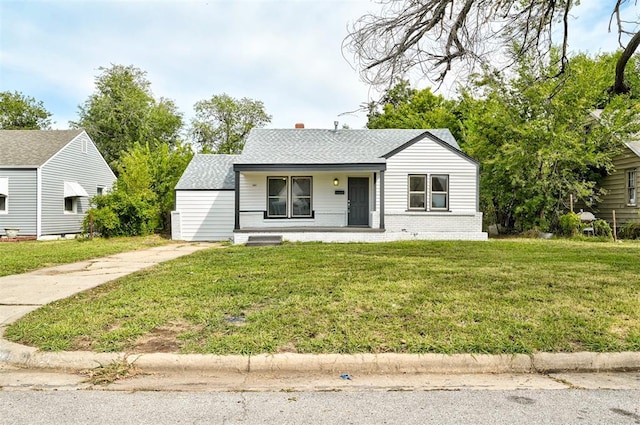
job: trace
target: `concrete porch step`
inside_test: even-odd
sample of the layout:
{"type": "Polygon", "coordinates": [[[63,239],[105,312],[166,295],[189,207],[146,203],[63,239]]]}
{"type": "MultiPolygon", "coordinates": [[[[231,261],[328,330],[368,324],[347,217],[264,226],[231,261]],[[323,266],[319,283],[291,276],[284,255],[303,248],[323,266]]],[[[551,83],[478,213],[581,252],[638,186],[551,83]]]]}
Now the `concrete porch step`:
{"type": "Polygon", "coordinates": [[[281,235],[257,235],[253,236],[249,236],[245,246],[273,246],[282,244],[283,239],[281,235]]]}

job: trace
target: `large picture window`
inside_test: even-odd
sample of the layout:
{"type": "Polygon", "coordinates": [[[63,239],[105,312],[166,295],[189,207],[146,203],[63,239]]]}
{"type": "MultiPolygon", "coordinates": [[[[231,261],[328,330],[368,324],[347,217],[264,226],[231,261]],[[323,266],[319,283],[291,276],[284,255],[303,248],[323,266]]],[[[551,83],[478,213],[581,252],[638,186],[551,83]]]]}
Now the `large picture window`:
{"type": "Polygon", "coordinates": [[[627,204],[634,207],[637,203],[637,189],[636,185],[637,179],[637,169],[627,170],[627,204]]]}
{"type": "Polygon", "coordinates": [[[431,175],[431,210],[447,210],[449,206],[448,205],[448,175],[431,175]]]}
{"type": "Polygon", "coordinates": [[[410,175],[408,185],[409,183],[409,190],[408,197],[409,209],[418,209],[422,210],[426,209],[426,198],[427,194],[426,189],[426,175],[410,175]]]}

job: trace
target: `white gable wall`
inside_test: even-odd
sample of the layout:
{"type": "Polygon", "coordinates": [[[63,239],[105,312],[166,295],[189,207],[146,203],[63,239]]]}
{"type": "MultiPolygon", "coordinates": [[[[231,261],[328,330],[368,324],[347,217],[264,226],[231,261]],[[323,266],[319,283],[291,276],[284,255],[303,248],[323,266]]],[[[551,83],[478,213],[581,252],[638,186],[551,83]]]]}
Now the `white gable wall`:
{"type": "MultiPolygon", "coordinates": [[[[385,176],[385,227],[388,232],[400,232],[447,235],[446,239],[455,239],[455,233],[477,234],[480,239],[486,238],[486,234],[482,234],[482,214],[478,210],[478,174],[477,165],[467,158],[429,139],[425,138],[388,158],[385,176]],[[408,178],[409,174],[427,175],[444,174],[449,176],[449,211],[408,211],[408,178]]],[[[428,202],[430,194],[427,190],[428,202]]]]}
{"type": "MultiPolygon", "coordinates": [[[[174,239],[190,241],[219,241],[232,239],[235,216],[234,208],[235,200],[234,191],[228,190],[176,190],[176,210],[179,214],[179,234],[174,232],[174,239]]],[[[171,227],[176,227],[178,223],[173,223],[171,227]]]]}

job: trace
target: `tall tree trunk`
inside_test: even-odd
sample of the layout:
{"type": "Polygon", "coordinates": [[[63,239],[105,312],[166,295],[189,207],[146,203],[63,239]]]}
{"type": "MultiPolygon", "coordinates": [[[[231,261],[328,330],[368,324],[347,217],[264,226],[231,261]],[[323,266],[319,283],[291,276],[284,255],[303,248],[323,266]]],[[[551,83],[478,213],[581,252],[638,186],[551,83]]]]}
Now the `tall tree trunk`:
{"type": "Polygon", "coordinates": [[[631,39],[624,50],[616,65],[615,81],[612,90],[614,94],[621,94],[628,93],[630,90],[629,86],[625,83],[624,74],[628,62],[640,44],[640,32],[637,32],[631,39]]]}

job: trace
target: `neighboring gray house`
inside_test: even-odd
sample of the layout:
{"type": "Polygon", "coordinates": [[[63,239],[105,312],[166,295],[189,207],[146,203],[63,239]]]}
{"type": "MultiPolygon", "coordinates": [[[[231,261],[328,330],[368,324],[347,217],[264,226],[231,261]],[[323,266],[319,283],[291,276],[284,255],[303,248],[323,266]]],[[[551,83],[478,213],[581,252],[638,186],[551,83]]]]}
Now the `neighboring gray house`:
{"type": "Polygon", "coordinates": [[[616,171],[610,175],[606,176],[601,183],[601,187],[605,189],[607,192],[597,206],[596,217],[604,219],[613,224],[613,212],[615,209],[616,215],[616,225],[620,227],[631,221],[640,222],[640,205],[638,197],[640,193],[640,141],[627,142],[622,152],[613,159],[616,171]]]}
{"type": "Polygon", "coordinates": [[[81,225],[91,197],[111,189],[116,177],[84,130],[0,130],[0,235],[6,236],[6,229],[19,229],[19,236],[35,236],[39,239],[81,232],[81,225]]]}
{"type": "Polygon", "coordinates": [[[380,129],[344,130],[299,129],[252,129],[241,155],[196,155],[176,186],[176,206],[172,216],[173,238],[179,240],[220,240],[231,239],[236,243],[245,243],[250,236],[276,235],[290,241],[367,242],[414,239],[457,239],[484,240],[488,235],[482,231],[482,214],[478,208],[478,163],[461,151],[451,133],[447,129],[420,130],[380,129]]]}

